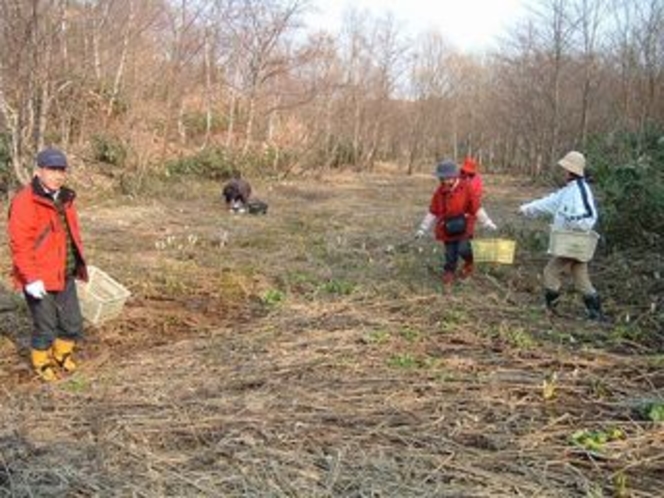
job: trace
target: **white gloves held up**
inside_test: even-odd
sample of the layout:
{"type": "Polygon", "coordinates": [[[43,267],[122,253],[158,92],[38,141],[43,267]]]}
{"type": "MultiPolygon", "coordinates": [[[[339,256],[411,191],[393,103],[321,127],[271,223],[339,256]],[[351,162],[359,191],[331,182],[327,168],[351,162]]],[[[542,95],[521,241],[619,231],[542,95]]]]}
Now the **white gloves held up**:
{"type": "Polygon", "coordinates": [[[25,292],[37,299],[43,299],[47,294],[43,281],[38,280],[25,285],[25,292]]]}
{"type": "Polygon", "coordinates": [[[415,236],[416,239],[420,239],[424,237],[426,235],[426,231],[421,228],[416,231],[415,236]]]}

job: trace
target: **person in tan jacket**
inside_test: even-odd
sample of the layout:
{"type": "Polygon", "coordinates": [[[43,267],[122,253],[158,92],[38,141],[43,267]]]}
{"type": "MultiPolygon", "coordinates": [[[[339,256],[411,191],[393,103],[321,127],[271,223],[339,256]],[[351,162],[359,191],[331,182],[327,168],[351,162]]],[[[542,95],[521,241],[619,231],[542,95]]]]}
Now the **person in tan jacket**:
{"type": "MultiPolygon", "coordinates": [[[[542,198],[531,201],[519,207],[519,213],[530,217],[548,215],[553,218],[552,227],[589,233],[597,223],[598,217],[593,193],[585,177],[586,161],[584,155],[576,151],[571,151],[558,161],[558,165],[564,170],[566,183],[564,187],[542,198]]],[[[560,297],[561,279],[566,275],[570,275],[578,292],[582,295],[589,320],[605,321],[599,294],[590,280],[588,262],[572,258],[553,255],[544,269],[543,276],[545,305],[548,311],[554,314],[560,297]]]]}

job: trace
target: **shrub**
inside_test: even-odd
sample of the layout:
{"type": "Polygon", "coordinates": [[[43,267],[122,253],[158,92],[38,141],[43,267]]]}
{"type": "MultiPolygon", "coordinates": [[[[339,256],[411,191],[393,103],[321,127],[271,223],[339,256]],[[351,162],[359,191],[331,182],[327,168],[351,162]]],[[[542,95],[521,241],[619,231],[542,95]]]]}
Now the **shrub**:
{"type": "Polygon", "coordinates": [[[14,188],[19,184],[12,167],[12,159],[10,142],[12,138],[7,134],[0,134],[0,192],[5,193],[14,188]]]}
{"type": "Polygon", "coordinates": [[[664,248],[664,165],[664,130],[652,128],[641,134],[628,133],[618,134],[598,140],[589,148],[588,156],[589,162],[592,166],[592,174],[597,184],[601,229],[609,245],[622,248],[637,247],[664,248]]]}
{"type": "Polygon", "coordinates": [[[95,160],[108,164],[116,166],[122,166],[125,164],[128,154],[128,149],[124,142],[119,138],[105,135],[94,135],[91,139],[92,152],[95,160]]]}
{"type": "MultiPolygon", "coordinates": [[[[207,114],[200,112],[188,112],[183,117],[183,123],[189,137],[199,137],[205,134],[208,125],[207,120],[207,114]]],[[[227,125],[223,118],[216,114],[213,114],[210,125],[212,133],[218,133],[225,129],[227,125]]]]}
{"type": "Polygon", "coordinates": [[[207,148],[192,155],[172,160],[166,163],[166,173],[170,176],[195,176],[201,178],[216,180],[225,180],[239,173],[245,176],[267,176],[278,173],[281,167],[293,159],[289,152],[279,151],[273,148],[263,148],[251,149],[246,152],[217,147],[215,148],[207,148]]]}
{"type": "Polygon", "coordinates": [[[8,169],[11,163],[10,138],[7,134],[0,134],[0,172],[4,177],[4,172],[8,169]]]}
{"type": "Polygon", "coordinates": [[[216,180],[221,180],[229,178],[235,174],[239,170],[234,163],[233,158],[227,153],[225,149],[217,148],[205,149],[193,155],[171,160],[166,163],[166,171],[169,176],[194,176],[216,180]]]}

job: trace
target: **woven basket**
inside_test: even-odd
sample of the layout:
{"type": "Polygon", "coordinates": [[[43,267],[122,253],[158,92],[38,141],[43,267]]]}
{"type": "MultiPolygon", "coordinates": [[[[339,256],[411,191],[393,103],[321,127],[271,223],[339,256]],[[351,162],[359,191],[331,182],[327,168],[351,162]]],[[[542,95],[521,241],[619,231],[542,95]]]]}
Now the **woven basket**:
{"type": "Polygon", "coordinates": [[[587,262],[591,260],[594,254],[600,235],[593,231],[575,231],[567,230],[551,227],[549,243],[548,253],[558,257],[564,257],[574,259],[583,262],[587,262]]]}
{"type": "Polygon", "coordinates": [[[515,240],[505,239],[495,239],[476,239],[472,240],[473,258],[476,263],[490,263],[513,264],[516,245],[515,240]]]}
{"type": "Polygon", "coordinates": [[[79,299],[82,314],[83,318],[95,326],[118,316],[122,311],[127,298],[131,295],[130,291],[113,279],[107,274],[98,268],[93,266],[88,266],[88,274],[89,278],[88,282],[83,282],[77,281],[77,292],[79,299]]]}

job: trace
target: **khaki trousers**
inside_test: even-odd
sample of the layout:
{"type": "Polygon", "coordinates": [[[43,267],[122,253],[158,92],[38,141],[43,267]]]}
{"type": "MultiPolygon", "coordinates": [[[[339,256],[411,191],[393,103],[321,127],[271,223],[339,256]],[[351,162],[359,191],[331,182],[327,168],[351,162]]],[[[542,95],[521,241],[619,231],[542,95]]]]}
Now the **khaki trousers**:
{"type": "Polygon", "coordinates": [[[574,259],[558,257],[554,257],[550,259],[543,272],[543,283],[546,289],[559,292],[562,284],[561,279],[567,275],[571,275],[576,290],[584,296],[597,294],[589,278],[588,263],[580,262],[574,259]]]}

